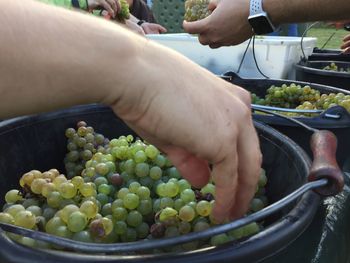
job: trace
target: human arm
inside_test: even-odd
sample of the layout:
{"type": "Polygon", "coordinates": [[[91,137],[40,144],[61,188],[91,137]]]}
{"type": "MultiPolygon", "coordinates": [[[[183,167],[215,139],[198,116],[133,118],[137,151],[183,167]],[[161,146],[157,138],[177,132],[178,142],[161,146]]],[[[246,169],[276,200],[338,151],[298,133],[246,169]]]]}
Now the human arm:
{"type": "MultiPolygon", "coordinates": [[[[150,23],[144,20],[140,26],[146,34],[158,34],[167,32],[166,28],[158,24],[154,23],[150,23]]],[[[134,22],[136,25],[141,20],[132,15],[130,15],[130,21],[134,22]]]]}
{"type": "Polygon", "coordinates": [[[25,6],[21,0],[13,0],[9,2],[0,1],[0,52],[1,56],[0,65],[0,118],[53,110],[78,104],[102,103],[110,106],[118,116],[140,135],[164,151],[185,178],[198,187],[206,184],[211,174],[217,186],[216,201],[214,212],[218,220],[228,217],[238,217],[244,214],[255,191],[260,169],[261,157],[257,136],[252,123],[249,93],[224,81],[177,53],[127,31],[115,24],[89,16],[29,1],[25,6]],[[209,170],[208,161],[213,167],[209,170]]]}
{"type": "Polygon", "coordinates": [[[343,45],[342,43],[341,49],[343,49],[343,53],[346,54],[350,54],[350,34],[346,36],[345,36],[343,40],[343,45]]]}
{"type": "MultiPolygon", "coordinates": [[[[203,44],[213,47],[225,46],[238,44],[249,38],[253,33],[247,19],[249,15],[249,0],[212,0],[209,6],[209,10],[213,10],[212,14],[202,20],[194,22],[188,22],[184,21],[183,27],[188,33],[199,34],[199,41],[203,44]]],[[[268,14],[273,23],[276,25],[287,23],[293,23],[315,21],[334,21],[348,18],[350,11],[350,2],[346,0],[263,0],[263,8],[268,14]]]]}

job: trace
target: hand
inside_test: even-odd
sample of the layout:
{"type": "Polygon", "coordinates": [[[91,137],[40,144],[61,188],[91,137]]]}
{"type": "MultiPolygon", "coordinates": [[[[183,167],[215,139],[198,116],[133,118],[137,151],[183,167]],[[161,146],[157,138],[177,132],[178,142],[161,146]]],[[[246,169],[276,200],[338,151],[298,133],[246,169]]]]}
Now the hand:
{"type": "Polygon", "coordinates": [[[141,24],[142,29],[144,30],[145,34],[158,34],[167,32],[167,29],[160,25],[155,23],[151,23],[145,22],[141,24]]]}
{"type": "Polygon", "coordinates": [[[89,10],[90,9],[95,9],[98,7],[102,7],[114,18],[115,18],[121,8],[120,5],[119,0],[87,0],[89,10]]]}
{"type": "MultiPolygon", "coordinates": [[[[134,130],[142,137],[166,153],[172,162],[186,179],[195,187],[202,187],[207,183],[211,175],[216,185],[216,193],[214,215],[219,222],[227,218],[237,218],[244,215],[255,192],[261,165],[261,158],[258,139],[252,121],[250,109],[250,96],[248,92],[221,79],[195,64],[173,52],[153,44],[149,40],[149,44],[140,43],[145,61],[141,62],[142,70],[137,70],[137,78],[131,78],[129,83],[130,87],[124,87],[123,95],[114,104],[110,104],[117,114],[134,130]],[[209,168],[208,161],[212,166],[212,172],[209,168]]],[[[113,100],[113,95],[107,97],[113,100]]]]}
{"type": "Polygon", "coordinates": [[[145,33],[142,27],[138,25],[134,22],[129,19],[125,20],[125,26],[129,29],[140,35],[144,36],[145,34],[145,33]]]}
{"type": "Polygon", "coordinates": [[[341,49],[343,49],[343,53],[346,54],[350,54],[350,33],[349,35],[345,36],[343,40],[343,44],[341,45],[341,49]]]}
{"type": "Polygon", "coordinates": [[[248,22],[249,10],[249,0],[211,0],[208,9],[212,10],[212,14],[202,20],[191,22],[184,21],[183,27],[186,32],[193,34],[199,34],[199,41],[204,45],[208,45],[213,48],[224,46],[234,45],[242,43],[252,35],[252,29],[248,22]]]}

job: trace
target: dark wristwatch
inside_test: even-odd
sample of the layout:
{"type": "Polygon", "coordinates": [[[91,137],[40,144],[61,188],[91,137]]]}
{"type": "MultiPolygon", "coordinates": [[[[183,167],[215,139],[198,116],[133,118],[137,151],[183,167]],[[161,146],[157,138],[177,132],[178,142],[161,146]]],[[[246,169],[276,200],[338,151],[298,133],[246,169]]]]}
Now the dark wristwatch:
{"type": "Polygon", "coordinates": [[[147,21],[144,20],[139,20],[137,23],[137,25],[141,26],[141,25],[147,21]]]}
{"type": "Polygon", "coordinates": [[[271,33],[276,29],[269,18],[267,13],[263,10],[262,5],[262,0],[250,0],[250,13],[248,19],[249,22],[255,34],[260,35],[271,33]]]}

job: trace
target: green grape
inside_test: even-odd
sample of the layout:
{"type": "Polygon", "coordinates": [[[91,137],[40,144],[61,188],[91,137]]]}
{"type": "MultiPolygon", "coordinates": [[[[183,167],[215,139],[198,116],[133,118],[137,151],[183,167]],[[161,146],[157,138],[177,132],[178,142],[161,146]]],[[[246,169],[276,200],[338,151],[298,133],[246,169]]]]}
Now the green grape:
{"type": "Polygon", "coordinates": [[[103,176],[107,175],[110,171],[109,170],[109,166],[104,163],[100,163],[96,165],[95,170],[97,173],[103,176]]]}
{"type": "Polygon", "coordinates": [[[127,160],[126,160],[124,164],[124,168],[127,173],[131,175],[134,174],[135,166],[136,165],[134,160],[133,159],[129,159],[127,160]]]}
{"type": "Polygon", "coordinates": [[[54,234],[56,230],[59,226],[65,226],[65,224],[63,220],[59,217],[58,216],[54,216],[49,220],[48,221],[45,227],[45,231],[50,234],[54,234]]]}
{"type": "Polygon", "coordinates": [[[142,163],[137,163],[135,167],[135,174],[139,177],[144,177],[148,175],[149,173],[149,165],[147,163],[141,162],[142,163]]]}
{"type": "Polygon", "coordinates": [[[118,192],[117,197],[120,199],[124,199],[125,196],[130,192],[128,188],[121,188],[118,192]]]}
{"type": "Polygon", "coordinates": [[[30,186],[32,182],[34,179],[34,174],[31,172],[27,172],[29,173],[26,173],[21,177],[20,182],[20,186],[22,187],[26,186],[24,185],[30,186]]]}
{"type": "Polygon", "coordinates": [[[65,206],[70,205],[76,205],[76,204],[73,199],[63,199],[60,204],[60,208],[63,209],[65,206]]]}
{"type": "Polygon", "coordinates": [[[124,204],[125,208],[126,208],[131,210],[137,208],[139,204],[139,198],[136,194],[132,193],[128,193],[128,195],[127,193],[123,199],[124,204]]]}
{"type": "Polygon", "coordinates": [[[181,178],[181,176],[176,167],[172,167],[170,168],[169,169],[168,167],[167,172],[170,178],[182,179],[181,178]]]}
{"type": "Polygon", "coordinates": [[[145,149],[145,153],[148,158],[153,160],[158,156],[159,152],[159,151],[156,147],[152,145],[148,145],[145,149]]]}
{"type": "Polygon", "coordinates": [[[85,214],[88,219],[94,218],[97,215],[98,211],[98,207],[96,203],[90,200],[85,200],[87,201],[82,202],[79,209],[83,214],[85,214]]]}
{"type": "Polygon", "coordinates": [[[191,186],[189,182],[185,179],[181,179],[178,181],[179,191],[181,192],[185,190],[186,189],[191,189],[191,186]]]}
{"type": "Polygon", "coordinates": [[[94,141],[94,135],[91,133],[87,133],[84,138],[85,138],[88,145],[88,143],[92,144],[94,141]]]}
{"type": "Polygon", "coordinates": [[[120,236],[122,242],[132,242],[137,240],[137,233],[135,229],[130,227],[128,227],[126,233],[120,236]]]}
{"type": "Polygon", "coordinates": [[[71,238],[76,241],[91,243],[93,242],[93,240],[89,231],[85,230],[79,232],[77,232],[73,234],[71,238]]]}
{"type": "Polygon", "coordinates": [[[4,212],[9,214],[13,217],[15,217],[17,213],[22,212],[20,211],[25,211],[25,209],[23,205],[17,204],[13,204],[15,205],[12,205],[7,208],[6,208],[4,212]]]}
{"type": "Polygon", "coordinates": [[[204,221],[197,221],[193,226],[193,231],[196,232],[203,231],[209,229],[210,227],[209,223],[208,223],[204,221]]]}
{"type": "Polygon", "coordinates": [[[136,152],[134,156],[134,161],[137,163],[135,164],[139,163],[143,163],[147,160],[147,156],[145,152],[142,150],[140,150],[136,152]]]}
{"type": "Polygon", "coordinates": [[[84,183],[80,188],[79,190],[81,194],[85,197],[93,196],[97,196],[96,195],[95,185],[93,183],[89,182],[88,183],[84,183]]]}
{"type": "Polygon", "coordinates": [[[267,179],[265,170],[263,169],[261,169],[261,171],[258,184],[260,188],[261,187],[265,187],[266,183],[267,183],[267,179]]]}
{"type": "Polygon", "coordinates": [[[30,206],[39,206],[39,200],[35,198],[27,198],[29,199],[24,199],[23,203],[21,204],[26,208],[30,206]]]}
{"type": "Polygon", "coordinates": [[[181,198],[176,198],[178,199],[175,199],[174,203],[174,207],[178,212],[185,204],[185,203],[181,198]]]}
{"type": "Polygon", "coordinates": [[[147,223],[143,222],[141,224],[136,227],[137,236],[139,239],[143,239],[146,238],[149,234],[149,227],[147,223]]]}
{"type": "Polygon", "coordinates": [[[230,239],[227,234],[218,234],[220,235],[216,235],[212,237],[211,236],[210,243],[213,246],[217,246],[228,242],[229,240],[230,242],[230,239]]]}
{"type": "Polygon", "coordinates": [[[159,211],[160,210],[161,210],[160,206],[161,202],[160,201],[162,200],[158,199],[155,199],[153,202],[153,212],[155,213],[159,211]]]}
{"type": "Polygon", "coordinates": [[[103,194],[108,195],[111,193],[111,189],[109,185],[104,183],[98,186],[98,192],[103,194]]]}
{"type": "MultiPolygon", "coordinates": [[[[141,186],[137,189],[136,194],[138,195],[141,200],[148,199],[150,198],[150,191],[147,187],[143,186],[141,186]]],[[[133,192],[132,190],[130,191],[134,193],[136,192],[133,192]]],[[[129,187],[130,189],[130,186],[129,187]]]]}
{"type": "Polygon", "coordinates": [[[181,223],[180,221],[178,225],[178,229],[181,235],[182,234],[186,234],[190,232],[192,227],[191,228],[191,224],[190,223],[185,221],[181,221],[181,223]]]}
{"type": "Polygon", "coordinates": [[[162,197],[160,200],[160,209],[163,209],[167,207],[173,208],[174,206],[174,200],[172,198],[168,197],[162,197]]]}
{"type": "Polygon", "coordinates": [[[82,150],[84,151],[80,152],[80,158],[85,161],[87,161],[91,159],[93,155],[92,151],[85,149],[87,150],[82,150]]]}
{"type": "Polygon", "coordinates": [[[36,218],[34,214],[29,211],[19,211],[14,217],[14,221],[15,225],[26,228],[30,229],[34,228],[34,227],[36,223],[36,218]]]}
{"type": "Polygon", "coordinates": [[[101,215],[105,217],[113,214],[112,213],[111,203],[107,203],[104,205],[103,206],[100,213],[103,214],[101,215]]]}
{"type": "Polygon", "coordinates": [[[128,211],[123,207],[114,207],[116,208],[112,208],[112,214],[114,219],[118,221],[124,221],[126,220],[128,215],[128,211]]]}
{"type": "Polygon", "coordinates": [[[46,207],[42,209],[43,211],[42,215],[46,220],[47,221],[54,217],[55,213],[56,215],[57,210],[53,208],[48,206],[49,207],[46,207]]]}
{"type": "Polygon", "coordinates": [[[14,218],[11,214],[4,212],[0,212],[0,221],[1,223],[14,224],[14,218]]]}
{"type": "Polygon", "coordinates": [[[79,176],[76,176],[71,179],[71,183],[75,186],[76,189],[80,189],[80,187],[84,184],[84,180],[83,177],[79,176]]]}
{"type": "Polygon", "coordinates": [[[109,197],[106,195],[102,193],[98,193],[96,196],[96,198],[99,202],[101,205],[102,206],[103,206],[107,203],[109,202],[109,197]]]}
{"type": "Polygon", "coordinates": [[[211,183],[209,183],[203,187],[200,192],[204,195],[210,193],[208,194],[213,194],[211,195],[215,196],[215,186],[211,183]]]}
{"type": "Polygon", "coordinates": [[[16,203],[17,201],[21,201],[23,199],[22,195],[19,190],[15,189],[13,189],[9,191],[5,194],[5,201],[8,203],[16,203]]]}
{"type": "Polygon", "coordinates": [[[198,215],[205,217],[210,215],[212,208],[211,204],[209,204],[211,203],[205,200],[202,200],[198,202],[196,206],[196,211],[198,215]]]}
{"type": "Polygon", "coordinates": [[[133,210],[135,211],[131,211],[128,213],[126,221],[128,225],[132,227],[136,227],[142,223],[142,216],[140,212],[133,210]]]}
{"type": "Polygon", "coordinates": [[[60,207],[60,203],[64,200],[63,199],[60,193],[56,191],[52,191],[54,192],[50,192],[47,197],[47,202],[50,207],[54,208],[58,208],[60,207]]]}
{"type": "Polygon", "coordinates": [[[180,236],[180,233],[177,227],[173,226],[171,226],[167,228],[166,227],[165,234],[164,236],[167,237],[167,238],[180,236]]]}
{"type": "Polygon", "coordinates": [[[33,205],[34,206],[30,206],[26,208],[27,209],[25,210],[30,212],[37,217],[40,216],[42,216],[42,210],[39,206],[33,205]]]}
{"type": "Polygon", "coordinates": [[[135,193],[136,194],[138,190],[141,186],[140,183],[136,182],[133,182],[129,184],[129,190],[131,193],[135,193]]]}
{"type": "Polygon", "coordinates": [[[115,199],[112,204],[112,209],[119,207],[124,207],[124,203],[122,199],[115,199]]]}
{"type": "Polygon", "coordinates": [[[67,225],[68,229],[72,232],[79,232],[85,229],[88,223],[88,221],[87,216],[83,213],[79,211],[74,211],[76,212],[71,213],[68,218],[67,225]]]}
{"type": "Polygon", "coordinates": [[[242,238],[244,235],[244,228],[242,227],[235,229],[228,232],[229,236],[237,240],[242,238]]]}
{"type": "Polygon", "coordinates": [[[158,196],[162,197],[166,197],[167,195],[166,188],[166,184],[164,183],[159,183],[156,188],[156,192],[158,196]]]}
{"type": "Polygon", "coordinates": [[[179,218],[184,221],[189,222],[190,222],[194,219],[196,214],[195,215],[195,211],[191,206],[187,205],[184,205],[179,211],[179,218]]]}
{"type": "Polygon", "coordinates": [[[78,128],[77,133],[78,135],[82,137],[86,136],[87,133],[88,135],[88,131],[86,127],[87,126],[82,126],[78,128]]]}
{"type": "Polygon", "coordinates": [[[253,235],[259,232],[260,230],[260,229],[259,225],[255,222],[251,223],[241,228],[243,228],[244,237],[253,235]]]}
{"type": "Polygon", "coordinates": [[[133,142],[134,138],[132,135],[127,135],[126,138],[127,142],[133,142]]]}
{"type": "Polygon", "coordinates": [[[137,211],[138,211],[143,215],[147,215],[151,213],[152,211],[152,201],[148,199],[143,199],[139,201],[141,202],[140,203],[138,207],[137,206],[137,211]]]}
{"type": "Polygon", "coordinates": [[[79,159],[79,151],[75,150],[73,151],[71,151],[66,154],[66,160],[69,162],[73,162],[73,163],[78,161],[79,159]]]}
{"type": "Polygon", "coordinates": [[[95,168],[93,167],[87,167],[85,170],[85,176],[89,177],[93,177],[96,173],[95,168]]]}
{"type": "Polygon", "coordinates": [[[250,207],[251,211],[255,212],[259,211],[264,208],[264,203],[261,199],[257,198],[253,198],[250,204],[250,207]]]}
{"type": "Polygon", "coordinates": [[[77,193],[77,189],[73,183],[67,181],[67,182],[62,183],[58,188],[58,190],[62,197],[66,199],[70,199],[74,197],[77,193]]]}
{"type": "Polygon", "coordinates": [[[25,246],[31,247],[34,248],[36,247],[36,241],[34,239],[26,237],[22,237],[17,241],[21,244],[25,246]]]}
{"type": "Polygon", "coordinates": [[[189,189],[186,189],[182,191],[180,197],[181,195],[181,199],[186,203],[188,203],[195,200],[195,194],[193,190],[189,189]]]}
{"type": "Polygon", "coordinates": [[[155,165],[156,165],[161,168],[163,168],[164,167],[166,163],[166,159],[162,154],[158,154],[153,161],[155,165]]]}
{"type": "Polygon", "coordinates": [[[61,237],[71,239],[73,234],[66,225],[61,225],[63,226],[58,226],[55,230],[53,234],[58,236],[61,237]]]}
{"type": "Polygon", "coordinates": [[[177,210],[174,209],[169,207],[167,207],[162,210],[161,211],[160,215],[159,216],[159,220],[162,222],[168,220],[168,219],[176,217],[178,213],[177,210]]]}
{"type": "Polygon", "coordinates": [[[51,192],[57,191],[55,184],[51,183],[46,183],[42,186],[41,193],[42,195],[47,198],[51,192]]]}
{"type": "Polygon", "coordinates": [[[73,128],[68,128],[67,130],[66,128],[65,135],[66,137],[72,139],[70,138],[74,138],[73,137],[76,133],[75,129],[73,128]]]}
{"type": "Polygon", "coordinates": [[[169,197],[175,197],[179,192],[179,188],[178,184],[170,181],[169,181],[165,184],[165,188],[164,190],[166,191],[166,195],[169,197]]]}
{"type": "Polygon", "coordinates": [[[54,184],[57,189],[62,183],[63,183],[67,181],[67,179],[64,175],[60,175],[58,176],[54,179],[52,183],[54,184]]]}
{"type": "Polygon", "coordinates": [[[116,234],[121,235],[125,234],[127,232],[127,228],[128,228],[126,223],[124,222],[126,221],[116,221],[114,225],[114,232],[115,230],[116,234]]]}
{"type": "Polygon", "coordinates": [[[59,215],[63,222],[68,223],[69,218],[72,213],[78,211],[79,211],[79,207],[73,204],[69,204],[71,205],[68,205],[61,209],[59,215]]]}
{"type": "Polygon", "coordinates": [[[31,191],[36,194],[41,194],[43,186],[43,185],[47,183],[47,181],[45,179],[41,178],[37,178],[33,180],[30,187],[31,191]]]}
{"type": "Polygon", "coordinates": [[[102,218],[93,220],[90,224],[89,226],[90,232],[93,236],[100,238],[102,238],[110,234],[113,230],[113,221],[105,217],[102,218]]]}
{"type": "Polygon", "coordinates": [[[154,182],[149,176],[145,176],[147,177],[143,177],[139,178],[139,181],[141,185],[147,187],[148,189],[152,189],[154,182]]]}
{"type": "Polygon", "coordinates": [[[149,174],[150,178],[152,178],[154,180],[159,180],[162,176],[162,169],[158,166],[154,166],[150,169],[149,174]]]}

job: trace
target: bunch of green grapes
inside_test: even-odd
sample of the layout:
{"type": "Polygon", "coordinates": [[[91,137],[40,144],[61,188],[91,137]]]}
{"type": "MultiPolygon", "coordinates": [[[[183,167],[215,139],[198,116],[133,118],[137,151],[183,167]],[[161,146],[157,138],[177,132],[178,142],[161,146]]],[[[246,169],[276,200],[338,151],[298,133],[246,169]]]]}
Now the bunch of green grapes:
{"type": "MultiPolygon", "coordinates": [[[[303,110],[326,110],[332,107],[337,106],[341,106],[345,108],[350,113],[350,95],[346,95],[342,93],[336,93],[322,94],[317,90],[313,89],[309,86],[300,87],[300,85],[292,84],[289,86],[284,84],[280,87],[272,86],[268,89],[265,97],[261,98],[252,92],[251,96],[253,105],[254,104],[270,106],[303,110]]],[[[290,116],[305,116],[312,117],[318,115],[314,113],[285,113],[281,113],[290,116]]]]}
{"type": "MultiPolygon", "coordinates": [[[[201,189],[193,189],[188,181],[182,177],[166,156],[154,146],[130,135],[108,140],[101,136],[100,144],[105,143],[103,150],[96,149],[89,159],[84,159],[84,167],[80,174],[75,176],[70,179],[55,169],[44,172],[33,170],[26,173],[19,179],[21,190],[11,189],[5,196],[6,203],[0,217],[0,222],[12,224],[83,242],[115,243],[176,236],[192,232],[202,231],[216,224],[211,215],[212,208],[215,202],[215,185],[212,181],[201,189]]],[[[235,240],[252,235],[260,231],[262,226],[256,222],[239,229],[204,240],[171,248],[170,251],[182,251],[210,245],[218,245],[231,240],[235,240]]],[[[267,180],[264,170],[262,170],[256,194],[251,203],[250,213],[258,211],[266,205],[265,187],[267,180]]],[[[97,135],[83,122],[79,122],[77,131],[71,128],[66,130],[69,144],[81,138],[87,139],[89,133],[95,141],[97,135]]],[[[50,247],[48,244],[20,236],[12,235],[10,236],[22,244],[39,247],[50,247]]]]}
{"type": "Polygon", "coordinates": [[[64,159],[65,166],[68,178],[71,178],[75,176],[79,176],[83,170],[85,166],[86,161],[89,161],[96,152],[105,153],[105,147],[110,142],[103,135],[95,132],[93,127],[89,126],[83,121],[77,123],[76,129],[72,128],[68,128],[65,133],[65,135],[68,139],[67,144],[67,149],[68,151],[64,159]]]}
{"type": "Polygon", "coordinates": [[[209,16],[211,12],[208,10],[209,0],[186,0],[185,3],[185,12],[184,19],[187,21],[195,21],[203,19],[208,16],[209,16]]]}
{"type": "Polygon", "coordinates": [[[331,64],[324,67],[323,70],[335,71],[340,72],[350,73],[350,67],[346,68],[339,68],[333,61],[331,64]]]}

